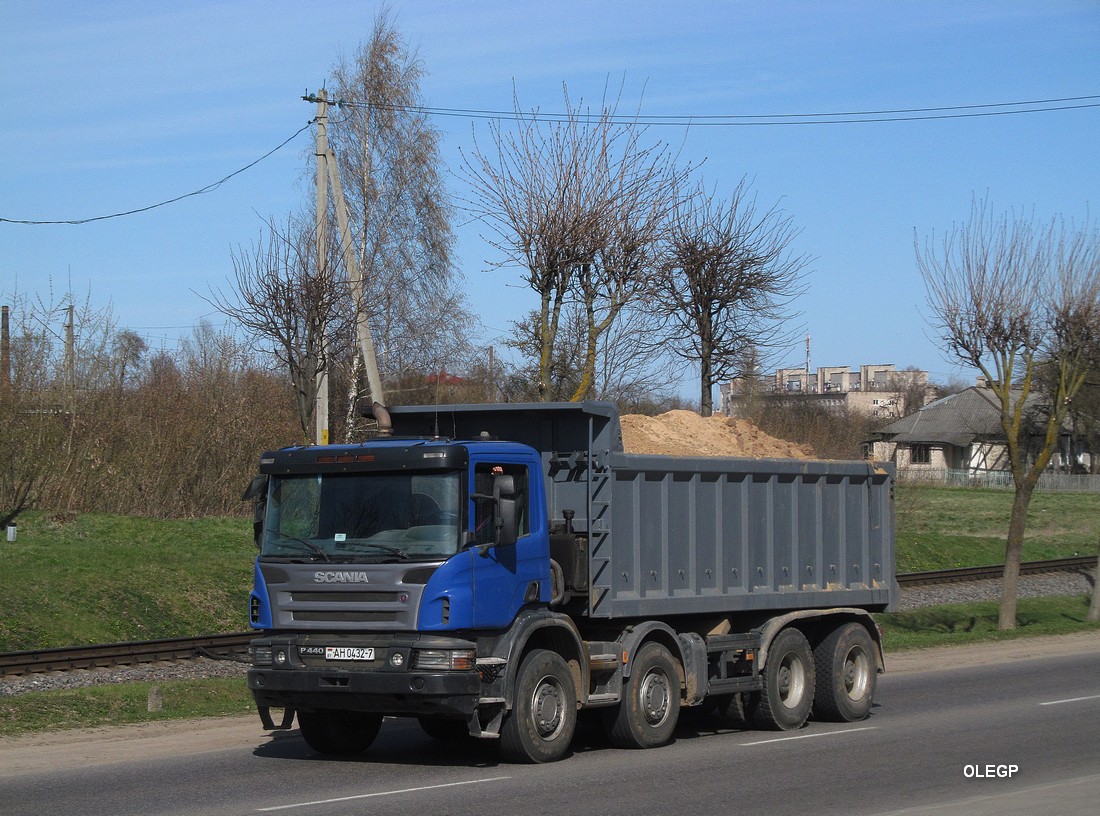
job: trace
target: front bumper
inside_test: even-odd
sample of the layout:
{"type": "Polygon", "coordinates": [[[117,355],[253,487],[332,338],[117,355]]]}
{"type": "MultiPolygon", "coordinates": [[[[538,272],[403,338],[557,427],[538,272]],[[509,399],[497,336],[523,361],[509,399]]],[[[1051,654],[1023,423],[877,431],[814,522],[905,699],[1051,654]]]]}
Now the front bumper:
{"type": "Polygon", "coordinates": [[[335,638],[311,635],[270,637],[253,641],[253,648],[280,650],[289,657],[283,665],[254,665],[247,671],[247,684],[260,708],[352,710],[398,716],[442,716],[468,718],[477,709],[482,689],[481,675],[475,670],[451,671],[410,670],[412,652],[418,648],[473,648],[473,643],[447,638],[398,637],[372,640],[367,644],[375,648],[378,659],[370,664],[309,665],[317,662],[301,656],[305,649],[321,641],[331,643],[335,638]]]}

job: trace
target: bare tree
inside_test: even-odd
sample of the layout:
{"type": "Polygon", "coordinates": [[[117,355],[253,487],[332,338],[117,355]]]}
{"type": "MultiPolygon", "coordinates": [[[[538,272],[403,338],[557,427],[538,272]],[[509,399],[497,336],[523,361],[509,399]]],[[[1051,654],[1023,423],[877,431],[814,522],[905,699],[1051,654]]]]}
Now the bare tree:
{"type": "MultiPolygon", "coordinates": [[[[451,208],[444,186],[439,132],[431,125],[419,87],[426,72],[422,62],[403,40],[390,10],[384,7],[375,18],[372,34],[351,59],[340,59],[332,69],[339,113],[328,125],[328,139],[336,154],[356,250],[364,275],[363,304],[374,336],[381,372],[390,378],[441,370],[467,351],[472,321],[452,263],[451,208]]],[[[348,372],[357,370],[360,364],[345,359],[345,378],[354,386],[348,372]]]]}
{"type": "Polygon", "coordinates": [[[59,450],[64,440],[64,430],[51,328],[23,298],[18,298],[12,311],[12,331],[10,351],[11,381],[0,400],[0,498],[0,529],[12,524],[23,511],[34,504],[44,483],[59,469],[59,450]]]}
{"type": "Polygon", "coordinates": [[[775,207],[760,210],[743,177],[727,201],[698,187],[694,195],[681,200],[672,218],[667,238],[667,258],[653,298],[666,324],[661,338],[676,355],[700,364],[700,405],[703,416],[711,415],[713,388],[718,381],[747,374],[742,365],[747,359],[757,363],[762,352],[787,345],[791,334],[789,304],[802,292],[801,277],[810,259],[790,251],[791,243],[797,235],[790,218],[775,207]]]}
{"type": "Polygon", "coordinates": [[[900,403],[891,418],[907,416],[916,412],[926,404],[931,388],[927,381],[927,375],[914,366],[909,366],[888,376],[887,389],[896,392],[900,395],[900,403]]]}
{"type": "Polygon", "coordinates": [[[648,288],[649,281],[656,268],[661,230],[689,168],[677,168],[672,151],[664,143],[643,143],[645,129],[617,114],[617,98],[593,113],[581,102],[573,106],[566,90],[564,118],[549,118],[523,112],[517,98],[514,102],[516,127],[508,130],[499,122],[490,125],[491,148],[477,147],[463,158],[464,173],[472,188],[469,208],[493,233],[488,242],[504,256],[500,264],[522,267],[524,281],[540,297],[534,335],[539,344],[537,382],[541,399],[569,397],[577,401],[593,393],[601,337],[611,329],[622,310],[648,288]],[[584,334],[579,380],[570,394],[554,392],[553,371],[558,355],[556,349],[567,305],[578,306],[584,334]]]}
{"type": "Polygon", "coordinates": [[[250,247],[237,250],[233,255],[235,297],[231,298],[217,291],[210,301],[216,308],[263,342],[287,372],[292,383],[303,439],[309,439],[313,432],[318,374],[328,369],[330,357],[329,336],[346,337],[349,314],[346,308],[346,290],[337,284],[331,263],[317,269],[314,232],[299,219],[290,217],[282,228],[269,220],[266,234],[250,247]]]}
{"type": "Polygon", "coordinates": [[[1100,309],[1100,241],[1095,230],[1071,228],[1058,218],[1045,225],[1028,218],[992,212],[987,202],[973,202],[969,223],[953,226],[938,243],[933,236],[917,247],[917,264],[926,284],[932,323],[949,355],[980,370],[989,384],[989,393],[999,415],[1015,489],[1006,543],[1004,575],[998,625],[1001,630],[1015,629],[1019,568],[1028,507],[1038,479],[1051,460],[1069,408],[1090,370],[1089,335],[1100,309]],[[1052,373],[1048,393],[1039,393],[1039,371],[1046,365],[1052,373]]]}

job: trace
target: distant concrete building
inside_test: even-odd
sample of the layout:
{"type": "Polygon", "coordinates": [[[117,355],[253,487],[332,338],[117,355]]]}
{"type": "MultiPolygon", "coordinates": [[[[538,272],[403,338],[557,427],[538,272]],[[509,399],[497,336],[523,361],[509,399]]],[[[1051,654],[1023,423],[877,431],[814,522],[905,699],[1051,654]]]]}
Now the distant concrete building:
{"type": "Polygon", "coordinates": [[[721,410],[725,415],[736,416],[738,404],[750,389],[769,397],[797,398],[815,402],[835,411],[847,408],[881,418],[896,418],[902,416],[906,394],[912,392],[914,387],[923,389],[922,403],[927,400],[930,393],[927,372],[914,370],[898,370],[894,364],[871,364],[852,369],[847,366],[819,367],[815,372],[805,367],[778,369],[772,378],[759,378],[750,383],[742,377],[721,385],[721,410]]]}

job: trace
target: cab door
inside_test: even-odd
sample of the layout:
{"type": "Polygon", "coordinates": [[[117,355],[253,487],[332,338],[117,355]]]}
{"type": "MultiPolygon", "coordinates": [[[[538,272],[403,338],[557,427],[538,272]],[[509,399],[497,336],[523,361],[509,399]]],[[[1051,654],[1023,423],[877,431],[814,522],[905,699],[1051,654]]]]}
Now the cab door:
{"type": "Polygon", "coordinates": [[[533,478],[529,462],[518,458],[497,457],[471,461],[469,493],[472,544],[469,549],[473,575],[473,624],[475,628],[504,628],[511,624],[522,607],[528,604],[550,601],[550,566],[544,500],[541,490],[530,490],[537,480],[533,478]],[[515,501],[516,543],[496,543],[500,509],[493,497],[497,476],[510,476],[514,487],[514,495],[509,497],[515,501]]]}

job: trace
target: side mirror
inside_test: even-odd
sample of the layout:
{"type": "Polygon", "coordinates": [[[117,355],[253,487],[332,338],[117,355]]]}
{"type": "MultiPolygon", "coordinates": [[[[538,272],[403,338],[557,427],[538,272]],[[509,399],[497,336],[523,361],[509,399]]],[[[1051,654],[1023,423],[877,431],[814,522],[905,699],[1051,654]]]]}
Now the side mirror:
{"type": "Polygon", "coordinates": [[[517,501],[513,498],[503,498],[497,501],[497,511],[498,517],[497,522],[496,545],[514,545],[518,539],[517,508],[517,501]]]}
{"type": "Polygon", "coordinates": [[[269,479],[270,477],[266,474],[260,474],[252,479],[242,496],[241,501],[255,501],[266,496],[269,479]]]}
{"type": "Polygon", "coordinates": [[[515,480],[513,475],[499,474],[494,475],[492,495],[473,494],[473,498],[493,502],[494,539],[492,543],[485,543],[478,545],[478,553],[485,557],[492,546],[513,545],[518,539],[517,502],[515,498],[515,480]]]}
{"type": "Polygon", "coordinates": [[[515,498],[515,481],[514,476],[506,474],[498,474],[494,477],[493,488],[493,493],[496,509],[496,529],[495,542],[497,546],[515,544],[518,538],[517,502],[515,498]]]}
{"type": "Polygon", "coordinates": [[[261,539],[268,487],[270,477],[264,473],[253,478],[242,496],[242,501],[252,501],[254,513],[253,525],[254,539],[254,545],[259,549],[261,545],[261,539]]]}

